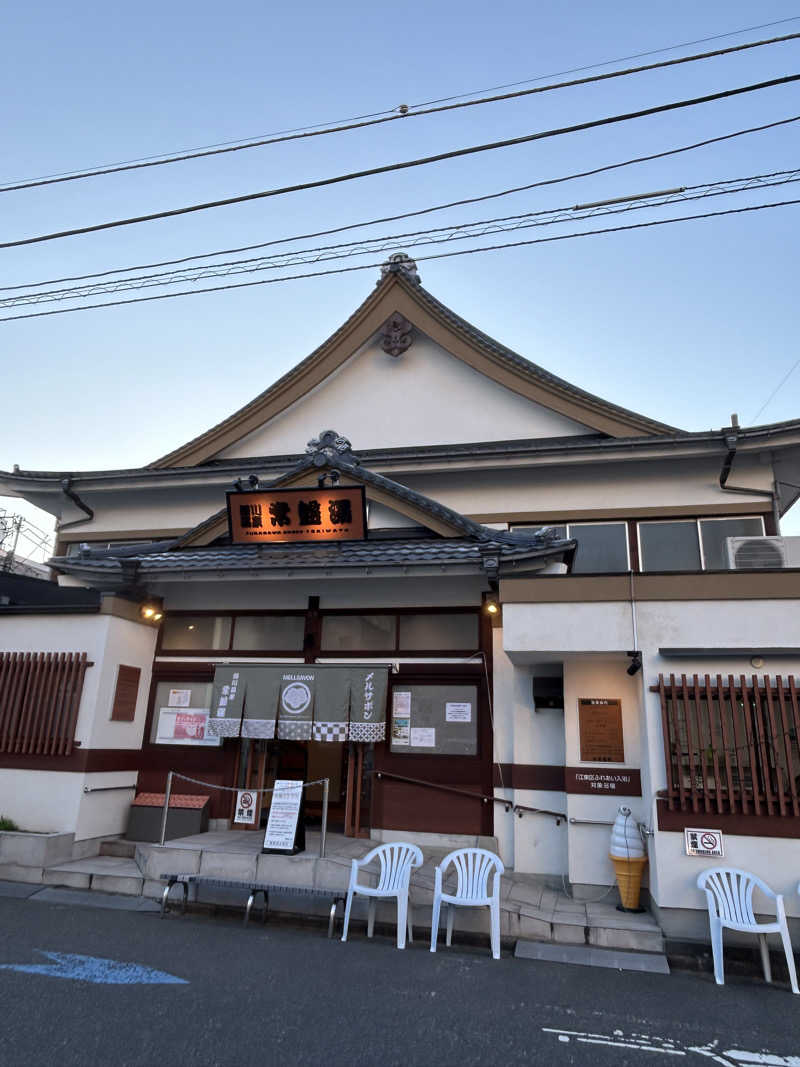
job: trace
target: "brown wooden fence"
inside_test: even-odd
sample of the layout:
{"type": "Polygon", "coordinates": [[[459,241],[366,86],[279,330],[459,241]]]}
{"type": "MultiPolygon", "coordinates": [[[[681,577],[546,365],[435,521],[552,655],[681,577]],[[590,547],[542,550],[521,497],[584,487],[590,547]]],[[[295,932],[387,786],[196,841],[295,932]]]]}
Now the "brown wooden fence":
{"type": "Polygon", "coordinates": [[[659,676],[658,685],[651,688],[660,694],[667,777],[667,803],[669,810],[725,814],[800,816],[800,754],[797,747],[800,734],[800,706],[796,679],[765,676],[694,676],[659,676]]]}
{"type": "Polygon", "coordinates": [[[75,730],[86,668],[90,665],[86,653],[37,653],[1,652],[0,657],[0,752],[45,755],[70,755],[73,749],[75,730]]]}

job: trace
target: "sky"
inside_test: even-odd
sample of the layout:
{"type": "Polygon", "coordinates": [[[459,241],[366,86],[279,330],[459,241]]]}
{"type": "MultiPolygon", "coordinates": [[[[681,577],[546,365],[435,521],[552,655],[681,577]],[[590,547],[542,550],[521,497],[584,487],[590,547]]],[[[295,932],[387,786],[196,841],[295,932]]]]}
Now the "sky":
{"type": "MultiPolygon", "coordinates": [[[[800,31],[800,9],[786,2],[677,2],[661,7],[636,3],[415,0],[392,6],[357,0],[335,6],[315,0],[299,5],[141,2],[130,8],[79,2],[11,6],[4,16],[0,94],[5,106],[0,185],[328,123],[513,83],[544,84],[577,67],[591,74],[800,31]],[[671,46],[723,34],[732,36],[679,49],[671,46]],[[669,48],[645,59],[610,63],[633,54],[669,48]],[[782,25],[734,33],[787,18],[782,25]]],[[[399,235],[391,247],[417,254],[423,286],[483,331],[565,379],[616,403],[689,431],[721,428],[735,411],[745,426],[800,417],[796,247],[798,206],[435,260],[420,258],[438,252],[799,198],[800,182],[605,218],[415,249],[399,235]]],[[[375,266],[361,271],[0,324],[3,412],[0,422],[0,469],[81,470],[139,466],[156,459],[232,413],[322,343],[369,294],[379,274],[375,266]]],[[[0,194],[1,242],[293,184],[656,106],[800,72],[799,40],[705,61],[481,106],[179,163],[0,194]]],[[[308,191],[0,251],[0,286],[7,287],[277,240],[551,179],[800,114],[799,82],[631,121],[308,191]]],[[[382,236],[798,168],[799,122],[639,165],[355,232],[382,236]]],[[[49,518],[15,499],[0,502],[46,527],[49,518]]],[[[194,283],[195,287],[270,277],[264,273],[194,283]]],[[[348,235],[287,243],[286,248],[311,248],[348,235]]],[[[784,521],[783,533],[800,532],[800,507],[784,521]]],[[[380,263],[386,252],[348,259],[345,265],[380,263]]],[[[0,310],[0,317],[75,303],[0,310]]],[[[120,294],[133,297],[173,291],[176,287],[120,294]]]]}

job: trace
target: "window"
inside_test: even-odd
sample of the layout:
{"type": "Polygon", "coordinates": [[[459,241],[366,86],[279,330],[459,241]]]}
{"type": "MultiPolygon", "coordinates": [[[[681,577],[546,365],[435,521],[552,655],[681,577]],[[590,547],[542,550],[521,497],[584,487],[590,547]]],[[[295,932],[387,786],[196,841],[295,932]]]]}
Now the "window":
{"type": "Polygon", "coordinates": [[[302,651],[305,622],[303,615],[272,615],[254,616],[242,615],[235,618],[232,648],[236,650],[259,650],[302,651]]]}
{"type": "Polygon", "coordinates": [[[554,531],[558,538],[573,538],[579,543],[571,573],[625,573],[630,568],[627,535],[627,525],[624,521],[614,522],[580,523],[561,525],[513,526],[512,530],[533,532],[546,529],[554,531]]]}
{"type": "Polygon", "coordinates": [[[325,651],[361,651],[372,650],[379,651],[396,650],[396,615],[327,615],[323,617],[322,624],[321,649],[325,651]]]}
{"type": "Polygon", "coordinates": [[[446,614],[416,614],[399,616],[399,632],[398,649],[402,651],[432,651],[473,650],[478,648],[478,618],[476,614],[462,613],[446,614]]]}
{"type": "Polygon", "coordinates": [[[640,550],[640,565],[642,571],[691,571],[728,569],[726,538],[734,536],[762,536],[764,532],[763,518],[750,516],[739,518],[724,518],[642,522],[638,524],[638,531],[640,550]]]}
{"type": "Polygon", "coordinates": [[[717,570],[728,569],[728,562],[725,539],[729,537],[744,536],[762,536],[764,532],[762,517],[748,517],[744,518],[732,518],[703,520],[699,522],[705,570],[717,570]]]}
{"type": "Polygon", "coordinates": [[[687,521],[639,523],[640,566],[643,571],[697,571],[701,569],[701,561],[696,520],[687,521]]]}
{"type": "Polygon", "coordinates": [[[156,744],[185,745],[196,747],[217,747],[222,743],[220,738],[207,736],[207,725],[212,697],[212,683],[187,681],[159,681],[156,686],[153,717],[150,734],[150,742],[156,744]]]}
{"type": "Polygon", "coordinates": [[[161,651],[176,650],[186,651],[220,649],[228,649],[230,644],[231,616],[198,615],[192,616],[167,615],[162,625],[161,638],[161,651]]]}

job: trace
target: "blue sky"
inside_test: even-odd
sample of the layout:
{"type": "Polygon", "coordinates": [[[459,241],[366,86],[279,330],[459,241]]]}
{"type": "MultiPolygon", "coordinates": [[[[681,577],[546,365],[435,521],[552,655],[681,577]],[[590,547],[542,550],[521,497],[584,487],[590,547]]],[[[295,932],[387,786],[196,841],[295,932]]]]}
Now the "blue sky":
{"type": "MultiPolygon", "coordinates": [[[[790,3],[674,3],[662,9],[631,3],[435,2],[272,5],[250,2],[228,5],[176,2],[125,9],[98,3],[15,5],[5,14],[0,93],[6,104],[0,184],[361,115],[557,72],[800,14],[790,3]]],[[[725,426],[734,410],[746,426],[797,359],[797,206],[758,213],[421,263],[423,285],[479,327],[548,369],[617,403],[690,430],[725,426]]],[[[74,470],[138,466],[158,457],[230,414],[323,341],[371,291],[377,270],[0,325],[5,404],[0,430],[0,468],[74,470]]],[[[3,241],[238,194],[561,126],[800,72],[800,40],[742,54],[584,87],[166,167],[0,195],[3,241]]],[[[0,250],[0,286],[183,256],[294,235],[549,178],[800,114],[797,84],[637,121],[308,192],[19,249],[0,250]]],[[[797,167],[800,123],[623,170],[429,216],[420,225],[468,221],[797,167]]],[[[800,184],[621,217],[619,223],[800,197],[800,184]]],[[[800,369],[763,411],[759,423],[800,417],[800,369]]],[[[668,54],[672,56],[799,30],[797,21],[668,54]]],[[[415,227],[392,224],[386,234],[415,227]]],[[[800,530],[792,515],[784,531],[800,530]]]]}

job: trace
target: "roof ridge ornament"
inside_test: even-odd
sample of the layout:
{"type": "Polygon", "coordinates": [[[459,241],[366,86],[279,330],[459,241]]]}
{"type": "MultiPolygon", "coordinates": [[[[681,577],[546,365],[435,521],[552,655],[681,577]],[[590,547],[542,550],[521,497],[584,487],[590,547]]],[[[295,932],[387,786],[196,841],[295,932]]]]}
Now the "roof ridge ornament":
{"type": "Polygon", "coordinates": [[[381,265],[381,277],[378,284],[385,278],[387,274],[401,274],[416,285],[421,285],[421,281],[416,263],[409,255],[401,251],[390,254],[386,261],[381,265]]]}
{"type": "Polygon", "coordinates": [[[329,429],[320,433],[318,437],[310,440],[306,448],[306,454],[312,457],[312,461],[315,466],[323,466],[341,460],[353,465],[360,465],[360,460],[353,454],[351,442],[335,430],[329,429]]]}

